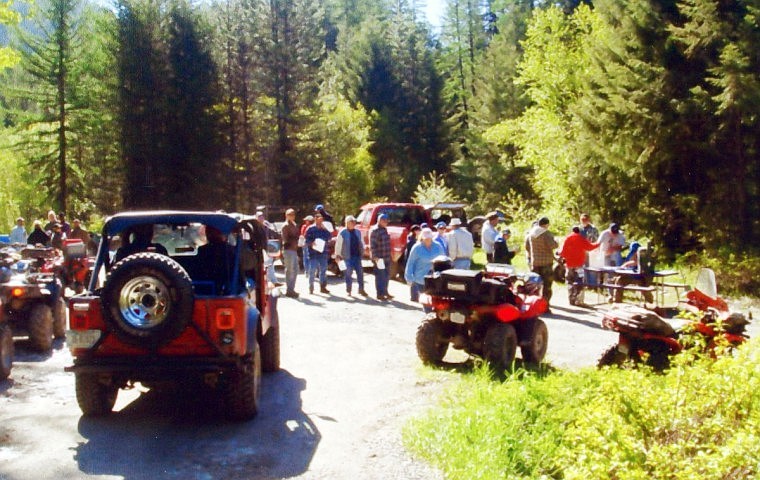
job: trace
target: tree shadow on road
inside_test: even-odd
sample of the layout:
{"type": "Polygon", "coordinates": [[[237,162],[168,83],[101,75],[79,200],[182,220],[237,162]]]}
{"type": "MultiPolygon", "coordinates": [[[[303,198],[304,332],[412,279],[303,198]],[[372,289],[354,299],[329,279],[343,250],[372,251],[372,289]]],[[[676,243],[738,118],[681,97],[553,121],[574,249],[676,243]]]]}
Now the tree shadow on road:
{"type": "Polygon", "coordinates": [[[301,394],[307,382],[282,370],[263,377],[260,409],[256,418],[251,421],[238,423],[225,420],[223,405],[215,395],[205,395],[185,390],[149,390],[122,410],[100,418],[80,417],[78,432],[86,439],[75,448],[75,458],[82,473],[96,475],[117,475],[127,479],[162,478],[183,478],[265,479],[286,478],[301,475],[307,470],[321,438],[319,431],[302,409],[301,394]]]}

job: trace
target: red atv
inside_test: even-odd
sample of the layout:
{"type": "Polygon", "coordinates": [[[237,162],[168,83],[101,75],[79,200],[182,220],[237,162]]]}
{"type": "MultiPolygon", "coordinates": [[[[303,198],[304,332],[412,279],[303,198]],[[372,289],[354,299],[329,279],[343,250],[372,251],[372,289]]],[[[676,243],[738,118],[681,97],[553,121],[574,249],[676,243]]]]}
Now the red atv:
{"type": "Polygon", "coordinates": [[[721,342],[733,347],[741,345],[747,340],[746,327],[749,322],[743,314],[731,311],[725,301],[717,295],[717,289],[714,272],[704,267],[700,272],[694,289],[687,292],[684,310],[698,316],[698,320],[693,320],[674,318],[681,310],[657,308],[653,310],[626,304],[619,304],[603,314],[602,327],[619,333],[618,343],[605,351],[598,363],[599,367],[613,365],[619,365],[628,360],[639,362],[644,361],[656,370],[661,371],[669,367],[669,357],[680,352],[684,347],[684,332],[690,331],[701,336],[708,351],[714,356],[717,344],[721,342]]]}
{"type": "Polygon", "coordinates": [[[94,264],[94,259],[87,256],[86,244],[80,239],[68,239],[64,240],[63,251],[63,256],[58,255],[48,260],[41,268],[41,272],[53,273],[60,278],[64,288],[69,288],[76,294],[82,293],[88,284],[94,264]]]}
{"type": "Polygon", "coordinates": [[[532,274],[524,277],[516,274],[510,265],[488,264],[484,272],[451,268],[451,260],[444,256],[445,260],[434,261],[434,273],[425,278],[425,294],[419,299],[429,312],[418,329],[416,339],[417,352],[421,360],[428,365],[438,363],[443,359],[450,343],[456,349],[461,349],[471,354],[481,356],[499,370],[511,368],[515,358],[517,346],[521,348],[523,362],[534,364],[540,363],[545,355],[548,343],[548,331],[546,325],[538,316],[547,311],[547,303],[541,296],[542,284],[539,276],[532,274]]]}

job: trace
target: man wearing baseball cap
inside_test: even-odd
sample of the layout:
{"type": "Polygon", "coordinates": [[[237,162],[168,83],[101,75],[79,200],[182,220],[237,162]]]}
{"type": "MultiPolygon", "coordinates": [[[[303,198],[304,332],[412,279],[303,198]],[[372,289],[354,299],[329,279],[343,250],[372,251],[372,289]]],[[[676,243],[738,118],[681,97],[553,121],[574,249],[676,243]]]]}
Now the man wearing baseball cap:
{"type": "Polygon", "coordinates": [[[494,244],[499,236],[496,226],[499,221],[499,215],[495,210],[486,214],[486,220],[483,224],[481,235],[481,239],[482,245],[487,257],[487,261],[491,264],[494,260],[494,244]]]}
{"type": "Polygon", "coordinates": [[[621,251],[626,245],[626,240],[622,230],[618,223],[612,222],[609,227],[600,234],[599,239],[600,248],[604,256],[604,266],[620,266],[622,263],[622,256],[621,251]]]}
{"type": "Polygon", "coordinates": [[[550,222],[547,217],[543,217],[530,229],[526,243],[526,252],[528,255],[531,271],[540,275],[543,281],[543,297],[548,303],[551,299],[552,294],[553,266],[554,259],[553,250],[559,246],[552,233],[548,230],[550,222]]]}
{"type": "Polygon", "coordinates": [[[437,232],[435,234],[434,241],[440,245],[444,251],[444,255],[449,255],[448,250],[448,241],[446,237],[447,230],[447,226],[445,222],[439,221],[436,225],[437,232]]]}
{"type": "Polygon", "coordinates": [[[391,254],[391,243],[390,236],[387,230],[388,220],[387,214],[380,214],[377,218],[377,224],[370,230],[370,246],[371,258],[375,265],[374,275],[377,295],[377,299],[382,301],[386,300],[390,300],[394,297],[388,293],[389,279],[389,269],[392,261],[391,254]]]}
{"type": "Polygon", "coordinates": [[[295,284],[297,276],[299,272],[298,253],[298,245],[300,233],[299,229],[295,222],[296,213],[294,209],[288,208],[285,213],[285,223],[281,231],[282,235],[283,261],[285,269],[286,289],[286,297],[295,298],[299,296],[295,289],[295,284]]]}

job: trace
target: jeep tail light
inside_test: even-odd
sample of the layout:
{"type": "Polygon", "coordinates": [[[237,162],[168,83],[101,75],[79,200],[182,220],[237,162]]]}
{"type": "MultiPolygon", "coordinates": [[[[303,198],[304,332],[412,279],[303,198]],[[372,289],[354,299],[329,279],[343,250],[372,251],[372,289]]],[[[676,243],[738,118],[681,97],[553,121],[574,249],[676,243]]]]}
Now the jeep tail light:
{"type": "Polygon", "coordinates": [[[498,320],[505,323],[513,321],[520,317],[520,310],[515,306],[511,304],[503,304],[496,308],[495,313],[498,320]]]}
{"type": "Polygon", "coordinates": [[[215,317],[215,322],[217,330],[230,330],[234,329],[236,322],[236,318],[233,309],[229,308],[221,308],[216,310],[215,317]]]}
{"type": "Polygon", "coordinates": [[[25,289],[20,287],[13,287],[11,291],[11,296],[14,297],[18,297],[16,298],[23,296],[25,292],[25,289]]]}

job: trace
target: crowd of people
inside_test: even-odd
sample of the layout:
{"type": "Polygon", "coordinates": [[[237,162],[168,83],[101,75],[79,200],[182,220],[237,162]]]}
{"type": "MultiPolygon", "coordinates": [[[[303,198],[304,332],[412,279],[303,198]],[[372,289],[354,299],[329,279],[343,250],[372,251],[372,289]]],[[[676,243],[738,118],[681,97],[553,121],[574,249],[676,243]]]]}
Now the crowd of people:
{"type": "MultiPolygon", "coordinates": [[[[489,263],[511,264],[515,256],[523,248],[530,271],[541,277],[543,284],[543,297],[551,303],[555,261],[564,262],[569,304],[583,305],[583,285],[594,282],[594,278],[584,278],[585,268],[589,266],[591,252],[599,247],[604,266],[624,266],[635,261],[637,243],[632,244],[628,257],[624,258],[622,253],[628,246],[620,224],[612,223],[602,233],[592,224],[590,214],[582,214],[577,225],[563,238],[555,236],[550,230],[550,220],[546,217],[538,218],[527,232],[521,245],[509,245],[513,234],[509,228],[498,228],[503,216],[495,211],[487,213],[481,232],[481,244],[489,263]]],[[[451,259],[454,268],[467,270],[471,267],[474,250],[473,236],[464,226],[461,218],[452,218],[448,224],[442,221],[429,225],[424,223],[410,227],[404,254],[405,264],[404,277],[410,288],[410,299],[417,302],[424,287],[424,279],[432,270],[433,261],[438,257],[445,256],[451,259]]],[[[298,249],[302,250],[304,268],[308,281],[310,295],[314,293],[315,281],[319,281],[319,293],[329,294],[327,287],[327,274],[330,257],[327,246],[334,234],[332,218],[321,205],[317,205],[313,214],[305,217],[300,227],[295,223],[295,210],[289,209],[286,213],[286,223],[282,230],[287,296],[297,298],[299,294],[295,290],[295,281],[299,272],[298,249]]],[[[352,296],[354,282],[358,285],[358,294],[366,297],[370,295],[365,288],[362,259],[369,257],[374,265],[376,297],[380,300],[389,300],[393,298],[388,291],[391,242],[387,229],[388,217],[380,214],[370,231],[368,245],[356,227],[357,219],[350,215],[345,217],[344,224],[335,235],[334,258],[343,273],[347,296],[352,296]]]]}
{"type": "Polygon", "coordinates": [[[10,243],[14,245],[38,245],[48,247],[53,247],[59,249],[63,249],[64,241],[68,239],[79,239],[87,245],[90,241],[90,235],[82,226],[80,219],[75,218],[70,225],[66,220],[66,216],[63,212],[57,213],[51,209],[47,215],[47,223],[43,226],[42,220],[34,220],[31,233],[27,233],[25,219],[22,217],[17,218],[16,224],[10,233],[9,238],[10,243]]]}

